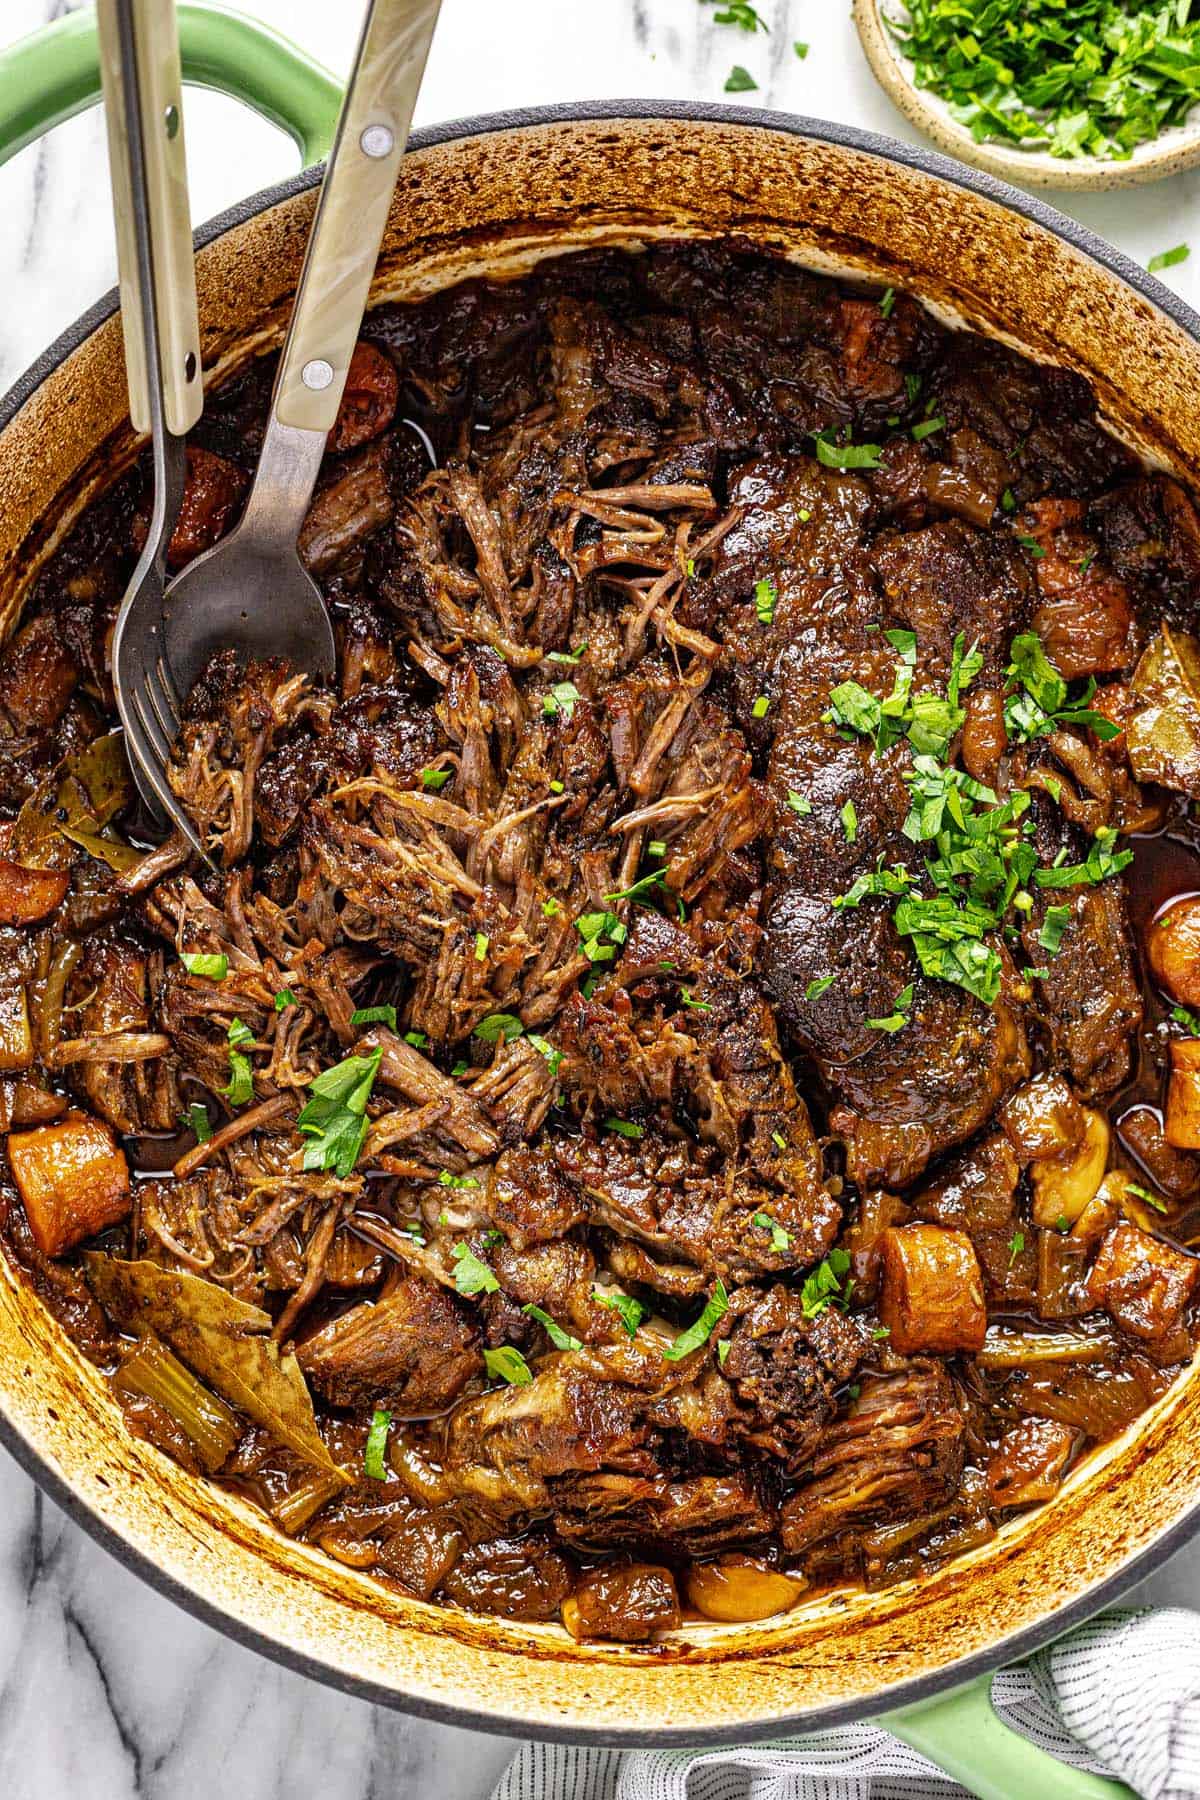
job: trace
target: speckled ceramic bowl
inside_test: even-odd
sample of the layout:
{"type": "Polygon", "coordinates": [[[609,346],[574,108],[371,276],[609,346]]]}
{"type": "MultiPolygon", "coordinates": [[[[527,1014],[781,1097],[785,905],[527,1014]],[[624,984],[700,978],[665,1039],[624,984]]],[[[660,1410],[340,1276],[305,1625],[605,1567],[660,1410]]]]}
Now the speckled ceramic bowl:
{"type": "Polygon", "coordinates": [[[1034,187],[1100,191],[1134,186],[1182,172],[1200,163],[1200,105],[1184,125],[1167,128],[1156,138],[1138,146],[1127,161],[1087,157],[1067,159],[997,141],[977,142],[938,96],[913,84],[911,63],[884,22],[884,16],[895,18],[903,0],[852,0],[853,17],[868,61],[879,83],[908,119],[946,152],[996,176],[1034,187]]]}
{"type": "MultiPolygon", "coordinates": [[[[1077,1470],[1053,1504],[1006,1527],[992,1544],[943,1570],[884,1592],[828,1594],[767,1625],[691,1625],[674,1641],[648,1650],[574,1643],[560,1628],[467,1617],[390,1592],[278,1534],[267,1519],[128,1435],[103,1381],[0,1259],[0,1436],[40,1483],[125,1562],[208,1621],[281,1661],[370,1698],[457,1722],[516,1733],[638,1743],[743,1740],[925,1702],[898,1725],[983,1794],[1060,1793],[1049,1759],[999,1780],[1001,1731],[985,1711],[968,1724],[946,1691],[1045,1641],[1122,1592],[1200,1524],[1200,1379],[1183,1379],[1134,1429],[1077,1470]]],[[[490,117],[418,133],[405,160],[373,290],[376,301],[414,298],[476,274],[515,275],[547,256],[598,243],[636,247],[662,237],[738,235],[818,269],[848,272],[912,289],[943,315],[1078,369],[1094,386],[1110,425],[1148,455],[1185,472],[1200,465],[1200,318],[1124,258],[1045,206],[933,155],[823,122],[717,107],[617,101],[490,117]]],[[[47,352],[0,408],[0,612],[11,625],[33,574],[85,504],[132,455],[115,300],[109,296],[47,352]]],[[[246,202],[202,232],[197,277],[208,383],[280,340],[314,205],[315,170],[246,202]]],[[[1073,1773],[1065,1796],[1113,1792],[1073,1773]]]]}

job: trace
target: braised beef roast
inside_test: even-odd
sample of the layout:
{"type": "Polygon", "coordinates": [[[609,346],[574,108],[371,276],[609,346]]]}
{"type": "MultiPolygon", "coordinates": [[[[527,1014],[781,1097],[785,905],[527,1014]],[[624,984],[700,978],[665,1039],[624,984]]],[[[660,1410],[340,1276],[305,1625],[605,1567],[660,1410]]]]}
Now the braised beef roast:
{"type": "MultiPolygon", "coordinates": [[[[819,1583],[897,1581],[985,1541],[1009,1511],[1051,1499],[1076,1460],[1156,1398],[1193,1354],[1200,1153],[1200,939],[1190,802],[1200,796],[1200,529],[1190,496],[1107,435],[1082,380],[938,323],[906,295],[859,291],[730,242],[583,255],[370,315],[300,548],[324,589],[340,646],[337,685],[218,656],[189,698],[171,779],[211,853],[204,863],[175,838],[149,850],[113,720],[107,637],[149,513],[146,461],[122,474],[44,566],[0,666],[0,1121],[8,1151],[0,1214],[5,1253],[113,1384],[131,1428],[353,1566],[422,1598],[639,1644],[677,1628],[687,1605],[721,1618],[760,1617],[819,1583]]],[[[228,530],[247,489],[273,370],[264,357],[213,394],[193,437],[176,567],[228,530]]]]}

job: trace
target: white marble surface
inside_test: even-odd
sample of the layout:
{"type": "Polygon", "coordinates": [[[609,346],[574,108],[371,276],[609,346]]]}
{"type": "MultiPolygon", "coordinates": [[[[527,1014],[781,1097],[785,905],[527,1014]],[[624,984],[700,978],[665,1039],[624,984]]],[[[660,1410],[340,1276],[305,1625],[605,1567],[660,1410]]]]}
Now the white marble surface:
{"type": "MultiPolygon", "coordinates": [[[[413,1721],[334,1693],[263,1661],[186,1616],[127,1573],[58,1512],[0,1451],[0,1796],[14,1800],[184,1800],[216,1788],[245,1800],[483,1800],[511,1752],[507,1742],[413,1721]]],[[[421,123],[532,102],[632,95],[719,99],[731,64],[746,65],[760,84],[744,101],[852,122],[911,139],[914,134],[874,85],[857,51],[846,0],[758,0],[770,36],[714,26],[711,6],[683,0],[446,0],[417,117],[421,123]],[[812,46],[803,62],[792,51],[798,37],[812,46]]],[[[2,389],[114,279],[102,128],[91,114],[71,122],[0,170],[0,385],[2,389]]],[[[297,158],[288,140],[222,97],[197,93],[186,110],[194,217],[198,222],[292,170],[297,158]]],[[[1060,204],[1141,261],[1195,233],[1196,254],[1164,278],[1200,305],[1200,177],[1199,173],[1126,194],[1058,197],[1060,204]]],[[[256,0],[254,10],[344,75],[359,21],[354,0],[256,0]]],[[[1200,1605],[1199,1547],[1178,1557],[1145,1587],[1147,1599],[1200,1605]]],[[[61,0],[2,0],[0,48],[68,9],[61,0]]]]}

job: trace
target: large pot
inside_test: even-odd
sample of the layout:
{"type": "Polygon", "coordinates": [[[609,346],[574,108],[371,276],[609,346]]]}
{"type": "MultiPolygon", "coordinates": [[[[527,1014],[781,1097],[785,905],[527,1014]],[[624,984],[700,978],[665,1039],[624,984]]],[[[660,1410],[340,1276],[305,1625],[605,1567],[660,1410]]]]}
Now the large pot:
{"type": "MultiPolygon", "coordinates": [[[[1183,1379],[1135,1428],[1081,1466],[1052,1505],[1005,1527],[991,1545],[928,1577],[875,1594],[839,1592],[758,1627],[688,1626],[683,1642],[651,1652],[572,1642],[561,1629],[460,1616],[395,1594],[279,1535],[260,1513],[187,1474],[127,1431],[105,1386],[30,1292],[0,1266],[0,1437],[41,1485],[124,1562],[208,1621],[292,1667],[380,1702],[486,1729],[632,1744],[743,1740],[919,1705],[888,1721],[981,1794],[1112,1795],[1113,1785],[1065,1772],[995,1723],[981,1677],[1118,1597],[1200,1524],[1200,1380],[1183,1379]]],[[[413,298],[480,272],[516,274],[544,256],[584,245],[735,233],[818,268],[850,271],[913,289],[941,312],[1079,370],[1094,386],[1110,424],[1145,453],[1185,472],[1200,459],[1200,318],[1120,255],[1042,203],[935,155],[824,122],[724,107],[639,102],[552,108],[419,132],[405,161],[374,284],[374,301],[413,298]]],[[[91,495],[132,455],[115,299],[110,295],[50,350],[4,401],[0,419],[0,617],[12,624],[31,576],[91,495]]],[[[313,208],[318,173],[314,169],[237,207],[199,234],[198,281],[206,376],[210,383],[280,339],[313,208]]],[[[190,6],[182,9],[186,74],[239,93],[257,84],[265,107],[311,147],[331,122],[332,84],[268,34],[190,6]]],[[[95,97],[95,47],[88,19],[74,14],[54,29],[53,56],[32,42],[0,60],[0,125],[12,144],[95,97]]]]}

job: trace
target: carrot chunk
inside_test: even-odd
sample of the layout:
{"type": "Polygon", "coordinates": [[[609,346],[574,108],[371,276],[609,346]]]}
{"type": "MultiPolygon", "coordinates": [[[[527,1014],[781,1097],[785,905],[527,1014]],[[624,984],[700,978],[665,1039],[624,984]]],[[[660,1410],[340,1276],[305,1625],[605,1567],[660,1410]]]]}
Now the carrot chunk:
{"type": "Polygon", "coordinates": [[[35,1241],[45,1255],[59,1256],[79,1242],[126,1217],[131,1209],[129,1173],[126,1158],[109,1127],[93,1118],[75,1116],[53,1125],[10,1136],[8,1143],[9,1162],[35,1241]]]}
{"type": "Polygon", "coordinates": [[[0,925],[24,925],[39,922],[53,912],[65,896],[70,876],[65,872],[47,869],[28,868],[0,857],[0,925]]]}
{"type": "Polygon", "coordinates": [[[879,1310],[883,1324],[889,1329],[891,1346],[902,1354],[921,1351],[949,1354],[959,1350],[976,1352],[983,1346],[987,1325],[982,1278],[974,1246],[964,1232],[926,1224],[890,1228],[880,1240],[883,1266],[879,1310]]]}

